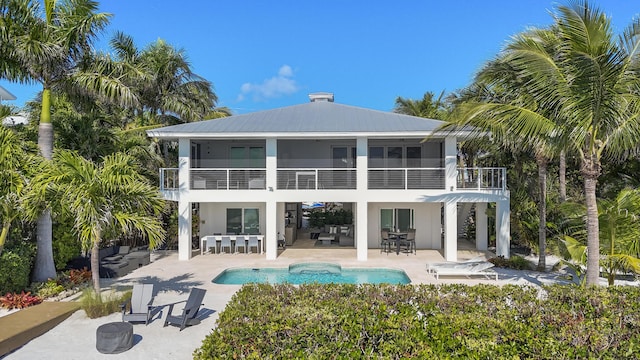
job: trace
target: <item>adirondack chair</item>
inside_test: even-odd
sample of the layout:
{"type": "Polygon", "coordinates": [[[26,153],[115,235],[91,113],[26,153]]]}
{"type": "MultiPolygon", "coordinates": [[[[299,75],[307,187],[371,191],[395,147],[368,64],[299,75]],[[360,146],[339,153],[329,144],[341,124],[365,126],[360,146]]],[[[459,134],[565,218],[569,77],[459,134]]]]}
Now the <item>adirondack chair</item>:
{"type": "Polygon", "coordinates": [[[151,314],[153,299],[153,284],[135,284],[133,288],[131,299],[121,305],[121,308],[123,312],[122,321],[125,322],[144,322],[147,326],[152,316],[151,314]]]}
{"type": "Polygon", "coordinates": [[[165,327],[169,324],[180,326],[180,332],[187,326],[195,325],[200,323],[200,320],[196,318],[198,312],[201,305],[205,305],[202,303],[206,290],[204,289],[196,288],[192,288],[187,300],[182,301],[170,304],[164,325],[165,327]],[[172,315],[174,305],[184,302],[186,303],[180,315],[172,315]]]}

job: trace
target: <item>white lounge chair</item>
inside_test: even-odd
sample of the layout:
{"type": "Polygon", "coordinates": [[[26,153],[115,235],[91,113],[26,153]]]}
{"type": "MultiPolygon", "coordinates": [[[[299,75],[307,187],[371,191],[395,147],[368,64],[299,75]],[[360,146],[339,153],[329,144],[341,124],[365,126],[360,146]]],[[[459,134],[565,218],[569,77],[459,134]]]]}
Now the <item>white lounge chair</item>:
{"type": "Polygon", "coordinates": [[[459,262],[433,263],[427,264],[427,272],[432,275],[438,280],[440,276],[444,275],[447,276],[468,276],[479,275],[489,277],[495,277],[495,280],[498,280],[498,274],[491,268],[495,266],[492,262],[484,261],[472,260],[469,261],[459,262]]]}

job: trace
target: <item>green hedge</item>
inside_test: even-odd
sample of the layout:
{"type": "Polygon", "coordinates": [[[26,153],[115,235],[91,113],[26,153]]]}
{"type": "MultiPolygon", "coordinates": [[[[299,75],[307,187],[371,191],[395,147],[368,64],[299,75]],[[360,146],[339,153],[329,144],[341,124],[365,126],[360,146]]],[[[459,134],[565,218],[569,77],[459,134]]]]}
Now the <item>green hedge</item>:
{"type": "Polygon", "coordinates": [[[628,358],[640,354],[640,290],[636,287],[583,288],[560,286],[539,288],[508,285],[501,287],[489,285],[468,286],[464,285],[300,285],[253,285],[245,285],[232,299],[219,317],[217,327],[194,353],[195,359],[229,359],[233,358],[260,359],[380,359],[421,358],[508,359],[522,358],[555,359],[600,358],[628,358]]]}
{"type": "Polygon", "coordinates": [[[10,244],[5,248],[0,256],[0,295],[4,295],[8,292],[20,292],[28,288],[30,282],[30,278],[31,267],[35,258],[35,245],[24,241],[17,241],[10,244]]]}

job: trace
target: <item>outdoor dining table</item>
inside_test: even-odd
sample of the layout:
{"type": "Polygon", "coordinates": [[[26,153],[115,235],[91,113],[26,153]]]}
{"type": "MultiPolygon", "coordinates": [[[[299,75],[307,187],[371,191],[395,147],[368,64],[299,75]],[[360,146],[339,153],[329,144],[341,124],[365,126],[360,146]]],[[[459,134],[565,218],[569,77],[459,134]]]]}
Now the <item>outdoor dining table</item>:
{"type": "Polygon", "coordinates": [[[399,240],[406,237],[409,234],[406,232],[395,231],[393,232],[389,232],[389,236],[393,236],[395,238],[396,248],[396,254],[399,255],[400,251],[400,242],[399,240]]]}
{"type": "Polygon", "coordinates": [[[218,244],[222,242],[222,237],[225,236],[230,237],[230,240],[235,244],[237,237],[244,237],[245,243],[245,251],[247,251],[248,239],[251,236],[255,236],[258,238],[259,246],[259,252],[262,253],[262,249],[263,245],[264,235],[256,234],[246,234],[244,235],[209,235],[201,237],[201,256],[210,247],[214,247],[214,252],[218,253],[218,244]]]}

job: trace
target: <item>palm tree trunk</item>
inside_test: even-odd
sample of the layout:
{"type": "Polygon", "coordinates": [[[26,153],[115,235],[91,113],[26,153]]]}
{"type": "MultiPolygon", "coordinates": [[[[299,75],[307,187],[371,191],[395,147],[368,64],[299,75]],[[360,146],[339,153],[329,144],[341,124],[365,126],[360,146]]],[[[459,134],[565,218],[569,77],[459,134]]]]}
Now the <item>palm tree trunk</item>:
{"type": "Polygon", "coordinates": [[[537,267],[539,271],[545,271],[546,267],[546,203],[547,189],[546,191],[547,183],[547,168],[548,162],[546,158],[542,156],[537,156],[538,173],[539,179],[538,178],[539,192],[539,202],[538,206],[539,212],[539,259],[537,267]]]}
{"type": "MultiPolygon", "coordinates": [[[[50,278],[55,278],[56,274],[53,258],[52,241],[52,223],[50,211],[46,210],[39,217],[37,223],[37,252],[36,261],[34,266],[33,281],[42,282],[50,278]]],[[[53,151],[53,128],[51,123],[50,104],[50,98],[51,94],[50,89],[45,87],[42,94],[42,103],[38,139],[38,146],[42,156],[47,160],[51,160],[53,151]]]]}
{"type": "Polygon", "coordinates": [[[585,174],[583,170],[584,182],[585,200],[587,211],[587,217],[586,221],[587,231],[587,247],[588,251],[587,258],[587,268],[586,277],[587,285],[597,285],[599,278],[599,230],[598,211],[596,199],[596,190],[597,178],[588,173],[585,174]]]}
{"type": "Polygon", "coordinates": [[[100,279],[99,269],[100,261],[99,256],[100,246],[99,248],[100,240],[95,240],[92,247],[90,260],[91,266],[92,278],[94,290],[97,296],[100,296],[100,279]]]}
{"type": "Polygon", "coordinates": [[[564,150],[563,149],[560,153],[559,166],[559,183],[560,201],[562,202],[566,202],[567,197],[566,188],[566,155],[564,150]]]}
{"type": "Polygon", "coordinates": [[[1,255],[8,235],[8,230],[9,232],[11,222],[4,221],[2,229],[0,233],[0,253],[1,255]]]}

